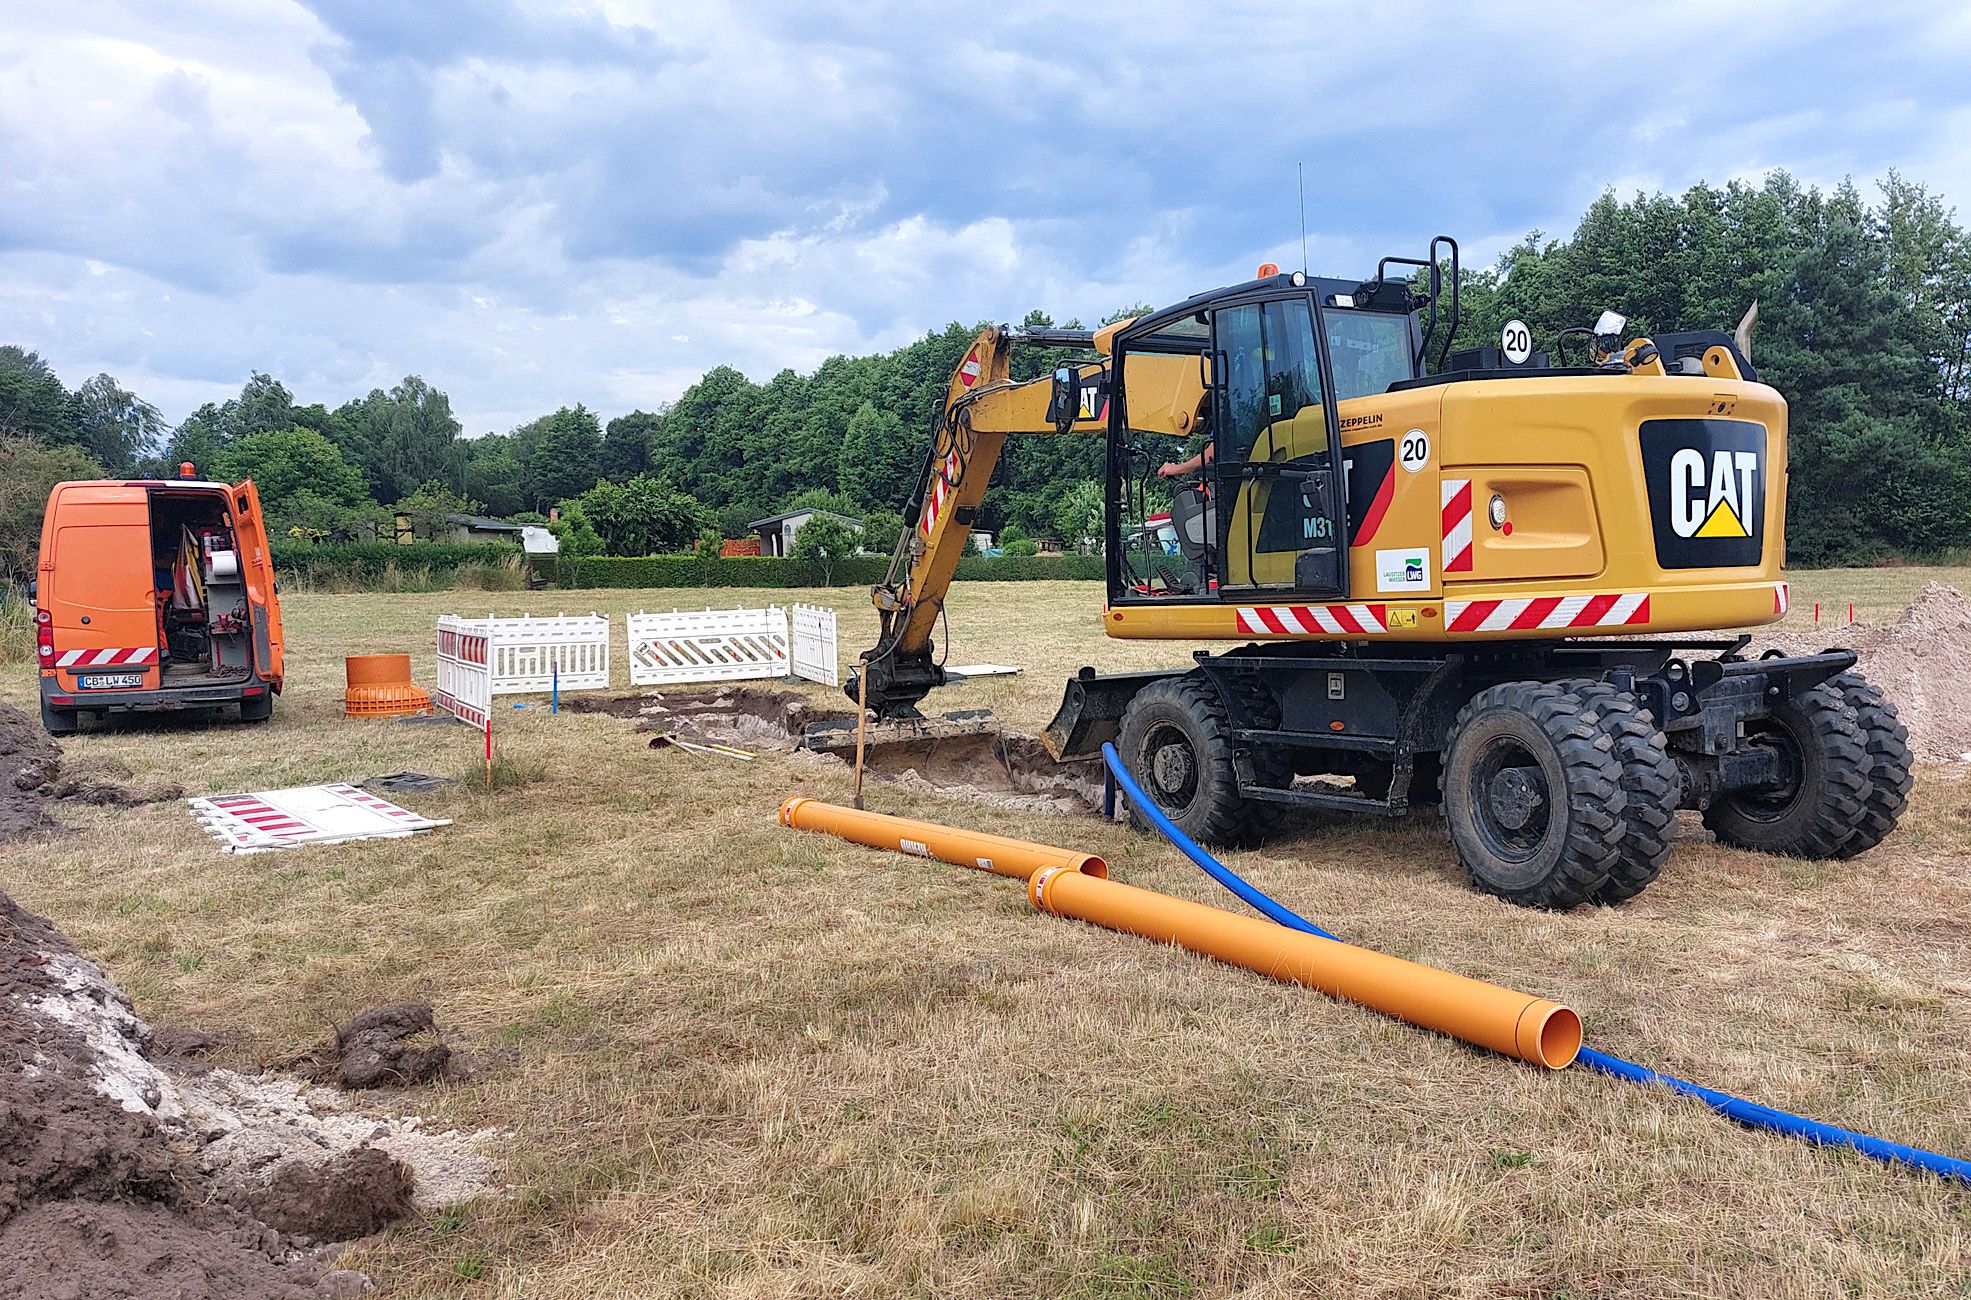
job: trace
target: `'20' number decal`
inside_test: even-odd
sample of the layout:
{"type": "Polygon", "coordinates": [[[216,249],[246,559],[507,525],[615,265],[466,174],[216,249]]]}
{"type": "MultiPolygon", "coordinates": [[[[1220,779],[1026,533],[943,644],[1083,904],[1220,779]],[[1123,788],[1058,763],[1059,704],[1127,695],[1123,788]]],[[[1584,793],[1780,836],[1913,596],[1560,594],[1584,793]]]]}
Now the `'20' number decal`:
{"type": "Polygon", "coordinates": [[[1420,471],[1428,464],[1430,457],[1430,444],[1428,435],[1422,429],[1412,429],[1402,437],[1399,447],[1399,459],[1405,470],[1414,473],[1420,471]]]}
{"type": "Polygon", "coordinates": [[[1514,318],[1503,327],[1501,338],[1501,348],[1507,361],[1514,365],[1523,365],[1530,359],[1532,348],[1530,329],[1524,322],[1514,318]]]}

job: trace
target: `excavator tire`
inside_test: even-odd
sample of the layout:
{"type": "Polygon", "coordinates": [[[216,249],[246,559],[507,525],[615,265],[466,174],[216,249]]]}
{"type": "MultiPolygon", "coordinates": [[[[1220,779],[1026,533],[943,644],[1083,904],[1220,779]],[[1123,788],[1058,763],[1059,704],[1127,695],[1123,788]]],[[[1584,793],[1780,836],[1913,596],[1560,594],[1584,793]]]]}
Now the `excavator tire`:
{"type": "Polygon", "coordinates": [[[1862,820],[1836,850],[1835,857],[1849,859],[1876,846],[1893,830],[1907,804],[1913,759],[1908,743],[1908,735],[1893,704],[1858,671],[1850,669],[1831,680],[1854,711],[1864,736],[1869,768],[1862,820]]]}
{"type": "Polygon", "coordinates": [[[1663,734],[1636,695],[1604,681],[1565,682],[1597,716],[1604,731],[1611,737],[1620,768],[1623,799],[1621,853],[1608,879],[1590,895],[1590,902],[1611,906],[1633,898],[1656,879],[1666,861],[1674,834],[1681,789],[1675,762],[1668,753],[1663,734]]]}
{"type": "Polygon", "coordinates": [[[1727,791],[1704,811],[1703,822],[1721,841],[1742,848],[1800,858],[1821,859],[1840,857],[1870,814],[1872,760],[1868,733],[1837,680],[1831,680],[1775,708],[1767,718],[1747,726],[1747,742],[1777,749],[1786,777],[1777,788],[1727,791]]]}
{"type": "MultiPolygon", "coordinates": [[[[1212,686],[1200,677],[1188,676],[1155,682],[1139,691],[1125,710],[1118,733],[1118,749],[1129,772],[1178,827],[1201,844],[1227,845],[1247,842],[1271,824],[1270,811],[1239,796],[1227,715],[1212,686]]],[[[1148,830],[1149,822],[1132,807],[1132,821],[1148,830]]]]}
{"type": "Polygon", "coordinates": [[[1584,903],[1606,884],[1621,862],[1624,835],[1622,769],[1613,739],[1586,703],[1563,684],[1515,681],[1481,691],[1458,713],[1443,760],[1443,810],[1453,844],[1473,886],[1520,905],[1562,910],[1584,903]]]}

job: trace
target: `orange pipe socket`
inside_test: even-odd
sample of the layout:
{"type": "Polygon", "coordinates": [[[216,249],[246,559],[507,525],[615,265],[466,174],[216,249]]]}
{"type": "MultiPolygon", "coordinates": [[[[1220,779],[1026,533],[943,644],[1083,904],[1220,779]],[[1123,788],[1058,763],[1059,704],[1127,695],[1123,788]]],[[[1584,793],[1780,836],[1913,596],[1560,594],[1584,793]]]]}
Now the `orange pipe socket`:
{"type": "Polygon", "coordinates": [[[1358,947],[1288,929],[1273,922],[1050,866],[1035,872],[1028,882],[1029,899],[1041,910],[1181,947],[1277,979],[1293,982],[1527,1062],[1561,1070],[1572,1062],[1581,1047],[1582,1029],[1578,1014],[1564,1005],[1358,947]]]}
{"type": "Polygon", "coordinates": [[[1062,867],[1073,873],[1106,878],[1108,868],[1100,857],[1071,850],[831,804],[805,797],[787,799],[780,811],[781,824],[792,828],[819,831],[871,847],[893,850],[1026,880],[1042,867],[1062,867]]]}

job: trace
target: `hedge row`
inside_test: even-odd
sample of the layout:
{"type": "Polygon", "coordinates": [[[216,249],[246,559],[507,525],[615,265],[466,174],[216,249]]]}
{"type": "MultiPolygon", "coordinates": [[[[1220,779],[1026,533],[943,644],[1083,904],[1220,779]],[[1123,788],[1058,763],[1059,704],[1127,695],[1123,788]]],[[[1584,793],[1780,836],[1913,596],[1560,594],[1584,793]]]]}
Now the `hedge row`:
{"type": "Polygon", "coordinates": [[[270,546],[277,574],[297,586],[370,588],[399,585],[407,580],[438,586],[448,586],[462,569],[481,573],[510,569],[518,576],[522,553],[517,545],[502,543],[313,543],[289,538],[271,539],[270,546]]]}
{"type": "MultiPolygon", "coordinates": [[[[534,557],[535,570],[541,577],[569,588],[651,588],[706,587],[778,588],[836,586],[868,586],[882,581],[888,571],[889,558],[876,556],[853,557],[826,565],[816,560],[763,557],[716,557],[704,560],[693,556],[617,557],[560,557],[534,557]]],[[[969,557],[960,561],[956,576],[960,581],[1045,580],[1101,580],[1106,573],[1100,556],[1050,556],[1046,557],[969,557]]]]}

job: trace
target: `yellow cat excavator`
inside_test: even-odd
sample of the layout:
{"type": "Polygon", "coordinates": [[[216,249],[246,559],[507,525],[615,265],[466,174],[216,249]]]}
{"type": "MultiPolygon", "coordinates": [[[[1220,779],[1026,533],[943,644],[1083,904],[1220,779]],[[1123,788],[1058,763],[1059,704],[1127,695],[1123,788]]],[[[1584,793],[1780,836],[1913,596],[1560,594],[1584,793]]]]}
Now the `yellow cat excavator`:
{"type": "Polygon", "coordinates": [[[1911,756],[1893,705],[1855,670],[1854,652],[1751,656],[1748,636],[1645,639],[1767,624],[1784,615],[1785,402],[1752,367],[1749,312],[1736,337],[1698,330],[1623,341],[1621,316],[1562,331],[1543,352],[1518,321],[1492,346],[1450,354],[1459,316],[1456,242],[1439,236],[1422,259],[1386,257],[1365,282],[1261,269],[1257,278],[1093,331],[987,328],[952,376],[887,579],[872,590],[882,634],[846,687],[891,734],[937,734],[916,706],[945,680],[932,635],[1007,436],[1091,436],[1105,439],[1106,633],[1112,637],[1236,643],[1164,671],[1074,676],[1044,740],[1057,759],[1086,757],[1113,739],[1131,773],[1183,829],[1204,842],[1250,842],[1293,806],[1397,816],[1440,798],[1456,852],[1475,886],[1521,904],[1556,908],[1631,898],[1661,871],[1679,808],[1694,808],[1724,842],[1810,858],[1850,858],[1883,840],[1903,812],[1911,756]],[[1011,355],[1017,347],[1081,350],[1047,377],[1015,383],[1011,355]]]}

